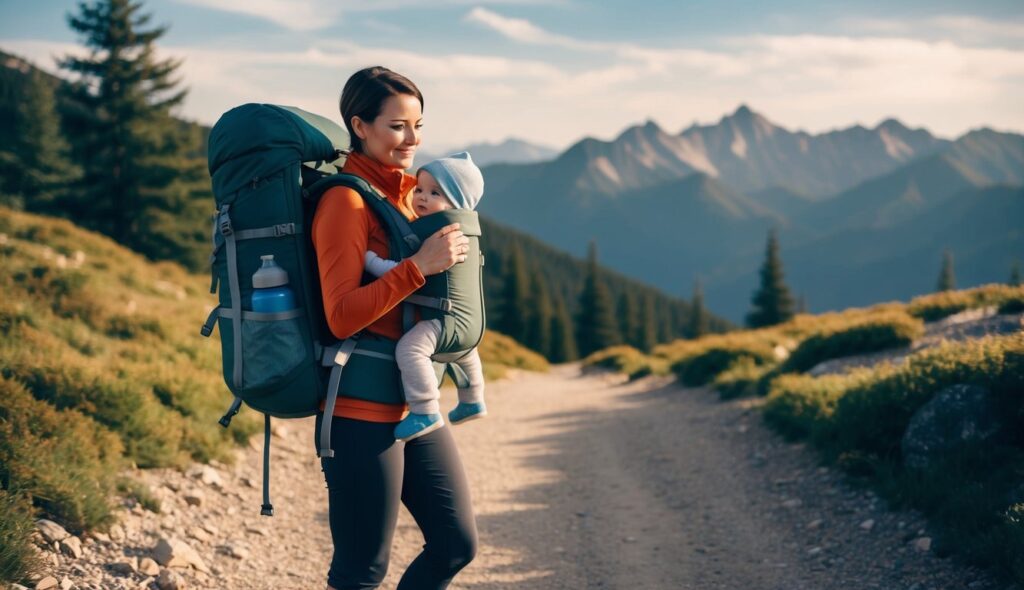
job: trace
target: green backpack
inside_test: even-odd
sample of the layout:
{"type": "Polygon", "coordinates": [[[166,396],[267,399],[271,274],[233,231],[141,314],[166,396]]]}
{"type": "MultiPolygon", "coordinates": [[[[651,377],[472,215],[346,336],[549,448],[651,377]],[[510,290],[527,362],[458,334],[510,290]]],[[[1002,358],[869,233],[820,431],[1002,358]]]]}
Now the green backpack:
{"type": "MultiPolygon", "coordinates": [[[[329,330],[324,313],[317,264],[310,233],[319,198],[330,188],[343,185],[357,191],[388,231],[390,258],[400,260],[416,252],[422,240],[447,223],[458,221],[471,242],[467,260],[444,273],[429,276],[426,285],[402,303],[405,330],[413,324],[413,304],[421,307],[421,319],[439,319],[443,331],[435,357],[439,384],[446,369],[460,388],[469,380],[453,362],[481,342],[484,326],[479,220],[474,211],[452,210],[410,222],[382,195],[358,176],[339,173],[349,141],[345,130],[325,118],[291,107],[248,103],[226,112],[210,131],[208,160],[217,211],[213,218],[213,252],[211,256],[211,293],[219,293],[219,304],[211,312],[200,333],[208,337],[216,324],[220,329],[224,380],[235,398],[220,422],[226,428],[243,403],[265,415],[263,515],[273,515],[269,494],[270,418],[305,418],[320,412],[321,402],[326,402],[324,414],[331,417],[338,394],[385,403],[402,403],[404,399],[400,375],[394,356],[395,341],[365,331],[339,342],[329,330]],[[252,277],[268,253],[287,272],[297,308],[272,314],[251,311],[252,277]]],[[[330,419],[322,421],[319,456],[331,457],[330,419]]]]}

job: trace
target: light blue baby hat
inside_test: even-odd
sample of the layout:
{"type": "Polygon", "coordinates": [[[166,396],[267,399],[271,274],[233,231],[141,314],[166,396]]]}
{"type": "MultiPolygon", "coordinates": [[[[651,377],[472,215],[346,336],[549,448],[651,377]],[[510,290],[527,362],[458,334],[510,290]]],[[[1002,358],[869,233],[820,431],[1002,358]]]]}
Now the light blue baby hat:
{"type": "Polygon", "coordinates": [[[449,199],[455,207],[462,209],[475,209],[483,195],[484,181],[481,171],[473,162],[469,152],[460,152],[428,163],[421,167],[419,171],[427,171],[435,178],[449,199]]]}

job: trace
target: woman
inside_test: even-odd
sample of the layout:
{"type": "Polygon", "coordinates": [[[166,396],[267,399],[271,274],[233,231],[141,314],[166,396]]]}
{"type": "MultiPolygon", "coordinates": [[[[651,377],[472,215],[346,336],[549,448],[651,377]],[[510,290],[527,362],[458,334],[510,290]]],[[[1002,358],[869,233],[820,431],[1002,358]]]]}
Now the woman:
{"type": "MultiPolygon", "coordinates": [[[[393,438],[394,426],[402,419],[405,405],[374,402],[341,396],[333,416],[317,418],[317,433],[322,419],[332,419],[334,457],[321,460],[329,492],[329,516],[334,552],[328,576],[329,590],[377,588],[386,574],[400,500],[407,507],[424,534],[425,547],[401,577],[398,590],[426,590],[446,588],[454,575],[472,560],[476,552],[477,533],[466,476],[449,428],[443,428],[403,444],[393,438]]],[[[362,285],[364,256],[368,248],[384,259],[388,257],[388,235],[356,191],[340,186],[324,193],[313,220],[312,237],[317,254],[325,311],[330,329],[336,338],[346,338],[361,330],[396,340],[402,335],[401,301],[424,284],[424,276],[442,272],[463,258],[469,243],[456,224],[446,226],[424,241],[418,252],[378,279],[362,285]]],[[[362,177],[390,200],[408,219],[414,217],[407,197],[416,180],[403,172],[411,166],[420,137],[423,96],[410,80],[383,67],[372,67],[353,73],[342,91],[340,110],[354,147],[342,171],[362,177]]]]}

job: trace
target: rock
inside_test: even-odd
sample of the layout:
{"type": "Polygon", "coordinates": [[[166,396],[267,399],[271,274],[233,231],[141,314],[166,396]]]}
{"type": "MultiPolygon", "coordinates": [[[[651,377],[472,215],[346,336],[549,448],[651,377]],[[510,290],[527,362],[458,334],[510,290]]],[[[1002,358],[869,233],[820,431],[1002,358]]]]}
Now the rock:
{"type": "Polygon", "coordinates": [[[156,583],[159,590],[182,590],[184,586],[182,579],[177,573],[169,569],[162,569],[159,574],[156,580],[156,583]]]}
{"type": "Polygon", "coordinates": [[[103,543],[108,543],[112,540],[109,535],[101,532],[91,532],[91,538],[98,542],[103,543]]]}
{"type": "Polygon", "coordinates": [[[72,590],[75,586],[73,581],[69,578],[65,576],[60,582],[59,587],[62,590],[72,590]]]}
{"type": "Polygon", "coordinates": [[[170,490],[174,492],[180,492],[180,485],[174,481],[169,480],[165,481],[163,485],[170,490]]]}
{"type": "Polygon", "coordinates": [[[810,530],[815,530],[821,527],[823,523],[823,519],[816,519],[809,522],[805,527],[810,530]]]}
{"type": "Polygon", "coordinates": [[[872,519],[868,519],[860,523],[859,527],[863,530],[867,531],[871,531],[875,525],[875,521],[872,519]]]}
{"type": "Polygon", "coordinates": [[[257,488],[258,484],[250,477],[242,477],[241,482],[246,486],[252,488],[257,488]]]}
{"type": "Polygon", "coordinates": [[[814,556],[819,554],[822,552],[822,548],[817,546],[811,548],[807,550],[807,554],[810,556],[814,556]]]}
{"type": "Polygon", "coordinates": [[[158,576],[160,572],[160,567],[152,558],[144,557],[138,562],[138,571],[147,576],[158,576]]]}
{"type": "Polygon", "coordinates": [[[209,573],[209,569],[196,551],[189,545],[182,540],[171,537],[162,537],[153,549],[153,557],[158,564],[167,567],[192,567],[205,573],[209,573]]]}
{"type": "Polygon", "coordinates": [[[969,444],[988,441],[997,435],[1003,428],[1003,422],[988,389],[977,385],[958,384],[943,389],[913,414],[901,441],[901,449],[905,464],[916,469],[926,467],[933,459],[955,451],[969,444]]]}
{"type": "Polygon", "coordinates": [[[793,498],[782,502],[782,506],[786,508],[796,508],[801,507],[803,503],[801,499],[797,498],[793,498]]]}
{"type": "Polygon", "coordinates": [[[83,552],[81,541],[78,537],[70,536],[60,542],[60,549],[62,553],[77,560],[82,556],[83,552]]]}
{"type": "Polygon", "coordinates": [[[59,583],[55,577],[51,576],[46,576],[37,582],[35,586],[35,590],[47,590],[57,588],[59,583]]]}
{"type": "Polygon", "coordinates": [[[126,535],[124,530],[119,524],[115,524],[110,527],[108,532],[110,539],[116,542],[124,540],[126,535]]]}
{"type": "Polygon", "coordinates": [[[129,576],[138,571],[138,557],[132,556],[124,560],[108,564],[108,568],[114,573],[123,576],[129,576]]]}
{"type": "Polygon", "coordinates": [[[209,522],[205,522],[199,525],[201,528],[211,535],[216,535],[219,533],[219,529],[213,524],[209,522]]]}
{"type": "Polygon", "coordinates": [[[212,467],[207,465],[208,466],[202,466],[198,471],[198,476],[193,476],[198,478],[203,484],[220,488],[223,484],[222,479],[217,470],[212,467]]]}
{"type": "Polygon", "coordinates": [[[160,565],[150,557],[143,557],[138,560],[138,571],[147,576],[160,576],[160,565]]]}
{"type": "Polygon", "coordinates": [[[186,492],[184,496],[184,501],[190,506],[201,506],[205,499],[205,494],[198,490],[191,490],[193,491],[186,492]]]}
{"type": "Polygon", "coordinates": [[[915,549],[921,552],[926,552],[930,551],[932,543],[932,539],[929,537],[919,537],[913,541],[913,545],[915,549]]]}
{"type": "Polygon", "coordinates": [[[53,543],[58,542],[70,536],[70,534],[60,525],[52,521],[45,519],[38,519],[35,524],[38,531],[48,543],[53,543]]]}
{"type": "Polygon", "coordinates": [[[225,547],[226,552],[230,557],[241,560],[249,557],[250,553],[246,548],[236,545],[229,545],[225,547]]]}

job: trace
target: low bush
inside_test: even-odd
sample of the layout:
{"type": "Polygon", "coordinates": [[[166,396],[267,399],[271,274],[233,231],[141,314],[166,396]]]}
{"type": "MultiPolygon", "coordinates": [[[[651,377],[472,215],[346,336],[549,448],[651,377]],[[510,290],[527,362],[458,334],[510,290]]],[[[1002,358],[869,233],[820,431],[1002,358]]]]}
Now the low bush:
{"type": "Polygon", "coordinates": [[[683,384],[690,386],[701,386],[710,383],[720,374],[734,367],[737,363],[744,362],[760,365],[768,365],[775,362],[776,358],[772,347],[766,342],[739,342],[710,347],[691,357],[680,360],[673,364],[671,368],[683,384]]]}
{"type": "Polygon", "coordinates": [[[48,403],[35,399],[23,385],[0,377],[0,481],[5,489],[12,490],[31,499],[36,511],[77,533],[107,523],[111,517],[110,499],[114,488],[113,475],[124,466],[121,439],[102,425],[74,409],[58,410],[48,403]]]}
{"type": "Polygon", "coordinates": [[[886,349],[907,346],[925,333],[922,321],[901,311],[893,311],[855,319],[845,324],[828,326],[806,337],[779,367],[779,373],[804,372],[825,361],[837,358],[874,352],[886,349]]]}
{"type": "Polygon", "coordinates": [[[999,308],[1001,313],[1015,313],[1011,310],[1024,308],[1024,286],[1015,287],[1006,285],[993,284],[966,290],[941,292],[917,297],[908,304],[907,311],[914,316],[930,322],[967,310],[992,306],[999,308]]]}
{"type": "Polygon", "coordinates": [[[716,389],[722,399],[731,399],[756,395],[758,391],[758,385],[762,379],[770,370],[770,366],[758,364],[751,359],[740,359],[728,369],[719,374],[712,383],[712,387],[716,389]]]}
{"type": "MultiPolygon", "coordinates": [[[[879,371],[873,380],[855,384],[851,382],[837,404],[830,428],[839,446],[845,449],[857,449],[884,456],[896,452],[903,434],[913,413],[940,390],[954,384],[971,383],[993,387],[999,397],[1013,397],[1015,392],[1005,386],[1024,370],[1024,363],[1019,362],[1024,355],[1024,333],[1002,337],[992,337],[959,343],[950,343],[913,355],[895,371],[879,371]]],[[[1018,403],[1024,403],[1024,396],[1018,396],[1018,403]]]]}
{"type": "Polygon", "coordinates": [[[630,381],[650,375],[665,375],[669,373],[667,361],[663,358],[648,355],[630,345],[617,345],[592,353],[581,361],[582,367],[601,367],[628,375],[630,381]]]}
{"type": "Polygon", "coordinates": [[[0,488],[0,541],[0,584],[23,582],[30,573],[38,570],[42,564],[38,554],[30,539],[30,534],[35,530],[30,503],[26,497],[13,491],[0,488]]]}

